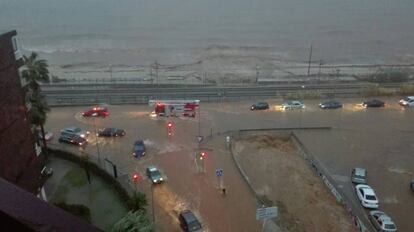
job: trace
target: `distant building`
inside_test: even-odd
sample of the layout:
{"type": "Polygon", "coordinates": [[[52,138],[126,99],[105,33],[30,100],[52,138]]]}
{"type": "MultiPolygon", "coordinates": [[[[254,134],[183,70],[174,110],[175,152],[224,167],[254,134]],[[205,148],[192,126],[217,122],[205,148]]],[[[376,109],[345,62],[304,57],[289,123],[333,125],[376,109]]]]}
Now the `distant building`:
{"type": "Polygon", "coordinates": [[[31,130],[29,120],[28,122],[27,108],[24,101],[25,97],[22,87],[18,69],[23,63],[21,54],[18,48],[16,31],[10,31],[0,35],[0,152],[0,177],[32,193],[37,195],[42,185],[40,175],[44,160],[41,149],[37,144],[31,130]]]}

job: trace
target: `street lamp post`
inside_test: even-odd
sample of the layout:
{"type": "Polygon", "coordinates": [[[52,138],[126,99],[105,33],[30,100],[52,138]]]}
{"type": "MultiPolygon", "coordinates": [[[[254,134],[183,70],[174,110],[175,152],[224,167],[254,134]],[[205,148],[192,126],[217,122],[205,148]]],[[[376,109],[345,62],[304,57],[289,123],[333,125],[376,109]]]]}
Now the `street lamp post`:
{"type": "Polygon", "coordinates": [[[98,139],[96,128],[96,116],[92,117],[94,118],[93,122],[94,128],[95,137],[96,141],[96,145],[98,158],[99,163],[101,163],[100,156],[99,142],[98,139]]]}
{"type": "Polygon", "coordinates": [[[153,186],[155,185],[151,184],[151,200],[152,210],[152,214],[153,224],[155,224],[155,214],[154,205],[153,190],[153,186]]]}

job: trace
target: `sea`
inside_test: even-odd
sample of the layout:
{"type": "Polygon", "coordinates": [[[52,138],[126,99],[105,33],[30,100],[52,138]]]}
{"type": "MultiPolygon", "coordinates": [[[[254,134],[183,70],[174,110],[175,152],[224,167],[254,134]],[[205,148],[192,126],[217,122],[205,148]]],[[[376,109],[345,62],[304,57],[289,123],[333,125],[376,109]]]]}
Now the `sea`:
{"type": "Polygon", "coordinates": [[[37,52],[51,64],[67,67],[74,65],[121,65],[132,66],[149,65],[155,61],[166,64],[192,63],[204,59],[207,51],[212,50],[234,53],[237,60],[238,51],[262,50],[276,58],[287,61],[304,62],[308,59],[311,45],[314,59],[322,60],[326,63],[414,63],[414,0],[409,0],[0,0],[0,31],[17,30],[21,49],[24,53],[37,52]]]}

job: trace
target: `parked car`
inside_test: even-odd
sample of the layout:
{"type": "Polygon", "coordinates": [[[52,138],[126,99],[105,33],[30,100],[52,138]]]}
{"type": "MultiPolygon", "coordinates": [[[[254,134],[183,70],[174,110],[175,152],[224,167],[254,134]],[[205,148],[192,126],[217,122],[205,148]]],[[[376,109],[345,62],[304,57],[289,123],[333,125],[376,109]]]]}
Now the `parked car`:
{"type": "Polygon", "coordinates": [[[335,100],[328,100],[330,101],[326,101],[319,104],[319,107],[322,109],[333,109],[342,108],[343,106],[344,105],[340,102],[335,100]]]}
{"type": "Polygon", "coordinates": [[[364,101],[362,104],[362,106],[366,108],[367,107],[383,107],[385,106],[385,102],[382,101],[377,99],[372,99],[374,100],[364,101]]]}
{"type": "Polygon", "coordinates": [[[366,184],[367,182],[366,177],[367,173],[365,169],[356,167],[358,168],[353,168],[351,174],[351,179],[352,183],[359,184],[366,184]]]}
{"type": "Polygon", "coordinates": [[[414,192],[414,180],[412,180],[410,184],[410,187],[413,192],[414,192]]]}
{"type": "Polygon", "coordinates": [[[105,106],[96,106],[82,113],[82,116],[87,117],[105,117],[109,116],[109,112],[107,107],[105,106]]]}
{"type": "Polygon", "coordinates": [[[146,150],[144,142],[141,140],[136,140],[134,143],[133,151],[132,155],[136,157],[137,158],[138,158],[145,155],[146,150]]]}
{"type": "Polygon", "coordinates": [[[301,109],[305,108],[305,106],[302,102],[298,101],[287,101],[282,104],[282,108],[283,110],[292,109],[301,109]]]}
{"type": "Polygon", "coordinates": [[[369,218],[373,225],[377,231],[388,232],[393,232],[397,231],[397,228],[395,224],[392,220],[388,215],[381,211],[370,211],[369,214],[369,218]]]}
{"type": "Polygon", "coordinates": [[[124,130],[116,128],[103,128],[98,131],[97,136],[108,137],[115,137],[124,136],[126,134],[124,130]]]}
{"type": "MultiPolygon", "coordinates": [[[[45,140],[48,141],[52,140],[54,135],[52,132],[45,131],[45,140]]],[[[40,139],[43,139],[42,134],[40,131],[39,132],[38,134],[40,139]]]]}
{"type": "Polygon", "coordinates": [[[362,184],[359,184],[355,186],[355,187],[358,198],[361,203],[363,207],[367,208],[371,208],[375,209],[379,207],[379,202],[376,196],[374,191],[370,186],[362,184]]]}
{"type": "Polygon", "coordinates": [[[185,210],[180,213],[179,216],[180,225],[183,230],[187,232],[201,232],[202,230],[202,226],[201,224],[194,214],[189,210],[185,210]]]}
{"type": "Polygon", "coordinates": [[[405,97],[400,100],[399,103],[402,106],[414,106],[414,96],[407,96],[409,97],[405,97]]]}
{"type": "Polygon", "coordinates": [[[269,109],[269,106],[267,102],[260,102],[256,103],[251,106],[251,110],[265,110],[269,109]]]}
{"type": "Polygon", "coordinates": [[[146,174],[153,184],[155,184],[163,182],[163,178],[159,170],[154,166],[148,166],[146,170],[146,174]]]}
{"type": "Polygon", "coordinates": [[[77,135],[61,135],[58,140],[61,143],[66,143],[74,145],[82,146],[86,145],[87,141],[86,139],[77,135]]]}
{"type": "Polygon", "coordinates": [[[90,132],[82,129],[78,127],[68,127],[61,130],[61,135],[68,135],[68,136],[72,135],[76,135],[80,137],[84,138],[90,134],[90,132]]]}

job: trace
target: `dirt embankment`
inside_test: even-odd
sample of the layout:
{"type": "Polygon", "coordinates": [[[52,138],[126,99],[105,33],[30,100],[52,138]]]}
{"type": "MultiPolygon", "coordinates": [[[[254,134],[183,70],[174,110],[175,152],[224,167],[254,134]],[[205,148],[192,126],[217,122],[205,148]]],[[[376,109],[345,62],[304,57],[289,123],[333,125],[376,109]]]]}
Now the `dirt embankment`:
{"type": "Polygon", "coordinates": [[[323,183],[320,178],[316,176],[304,159],[300,156],[291,140],[287,137],[279,137],[271,135],[255,135],[246,139],[236,141],[234,149],[234,153],[251,182],[257,192],[276,204],[279,208],[279,216],[277,220],[278,224],[283,230],[293,232],[299,231],[314,232],[328,232],[332,231],[339,232],[357,231],[356,230],[344,208],[338,203],[323,183]]]}

